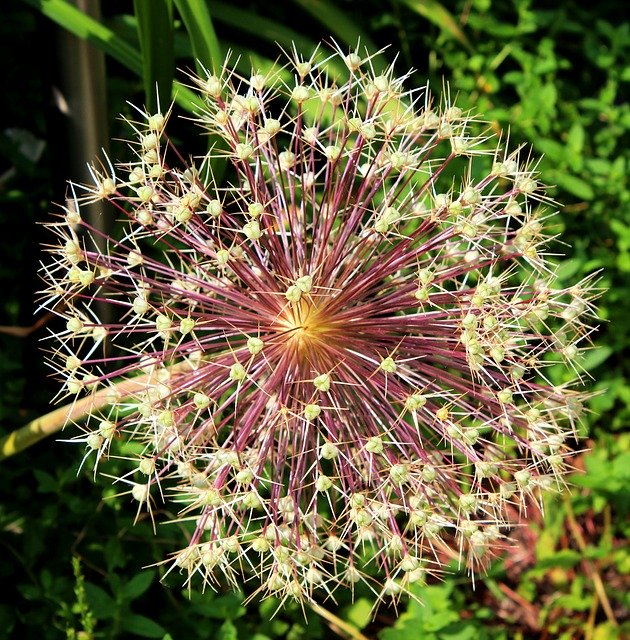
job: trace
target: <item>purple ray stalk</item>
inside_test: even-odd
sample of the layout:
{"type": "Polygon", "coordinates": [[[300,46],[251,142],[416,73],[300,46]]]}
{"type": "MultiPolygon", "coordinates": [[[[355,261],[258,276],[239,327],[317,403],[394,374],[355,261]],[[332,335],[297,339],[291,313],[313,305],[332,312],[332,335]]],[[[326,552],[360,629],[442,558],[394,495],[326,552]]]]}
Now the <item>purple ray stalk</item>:
{"type": "Polygon", "coordinates": [[[583,399],[570,380],[579,381],[579,352],[589,337],[594,298],[592,278],[568,288],[558,287],[545,245],[549,202],[535,172],[515,152],[489,147],[474,118],[444,97],[438,107],[426,89],[406,91],[392,69],[375,74],[369,56],[335,51],[324,59],[320,51],[307,61],[294,52],[284,67],[243,79],[225,66],[221,74],[192,79],[205,105],[194,123],[223,142],[205,156],[191,161],[167,136],[168,115],[144,113],[133,123],[133,163],[93,167],[93,185],[72,185],[73,198],[62,219],[50,224],[58,240],[43,271],[47,285],[45,306],[65,319],[65,330],[55,335],[52,359],[69,398],[111,389],[110,405],[93,409],[79,439],[99,463],[117,438],[143,445],[131,472],[118,480],[143,508],[162,500],[175,503],[192,534],[169,561],[186,576],[210,585],[256,579],[262,594],[308,600],[363,581],[381,598],[406,593],[411,584],[440,569],[442,548],[455,548],[470,567],[482,563],[504,536],[508,506],[519,508],[542,489],[561,487],[583,399]],[[126,229],[118,237],[103,237],[80,216],[82,205],[106,200],[117,209],[126,229]],[[229,178],[218,183],[211,163],[226,158],[229,178]],[[553,385],[547,366],[566,368],[566,383],[553,385]],[[135,378],[139,384],[121,397],[116,382],[135,378]],[[111,307],[107,324],[97,318],[96,307],[111,307]]]}

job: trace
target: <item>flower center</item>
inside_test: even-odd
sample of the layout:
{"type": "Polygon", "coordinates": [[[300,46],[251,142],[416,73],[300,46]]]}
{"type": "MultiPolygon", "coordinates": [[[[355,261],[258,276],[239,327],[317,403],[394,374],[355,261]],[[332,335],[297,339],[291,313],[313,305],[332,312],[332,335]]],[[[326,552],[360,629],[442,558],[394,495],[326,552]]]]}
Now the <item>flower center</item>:
{"type": "Polygon", "coordinates": [[[327,326],[325,318],[313,301],[309,299],[302,298],[297,302],[288,305],[279,321],[283,331],[286,336],[287,344],[301,353],[308,349],[324,344],[324,336],[330,332],[331,328],[327,326]]]}

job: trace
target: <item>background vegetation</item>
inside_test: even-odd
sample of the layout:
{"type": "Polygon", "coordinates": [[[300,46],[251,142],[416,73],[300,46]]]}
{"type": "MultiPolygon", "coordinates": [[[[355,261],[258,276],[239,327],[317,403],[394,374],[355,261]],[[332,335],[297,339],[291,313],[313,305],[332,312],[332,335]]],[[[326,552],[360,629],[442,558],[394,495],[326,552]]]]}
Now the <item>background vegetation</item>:
{"type": "MultiPolygon", "coordinates": [[[[317,612],[293,606],[277,612],[274,600],[243,602],[248,593],[226,594],[183,592],[176,576],[160,581],[162,570],[151,566],[176,546],[177,528],[160,528],[156,537],[146,520],[134,525],[134,508],[116,497],[108,481],[78,468],[82,452],[52,437],[0,463],[0,579],[5,595],[0,604],[0,638],[204,638],[265,640],[349,637],[385,640],[518,638],[617,639],[630,635],[630,433],[627,427],[630,419],[630,192],[627,181],[630,110],[628,104],[630,29],[622,2],[604,0],[594,4],[565,0],[549,3],[526,0],[343,0],[294,0],[282,3],[148,0],[102,2],[102,16],[90,22],[63,0],[10,0],[4,3],[0,32],[4,116],[0,136],[0,436],[47,412],[56,391],[41,350],[46,318],[37,313],[38,267],[46,237],[40,226],[55,203],[64,201],[65,184],[91,157],[76,139],[87,128],[86,118],[101,118],[99,144],[113,137],[112,156],[123,152],[115,138],[125,135],[118,114],[131,112],[127,102],[151,104],[156,81],[163,97],[199,57],[208,65],[230,49],[240,56],[247,74],[252,63],[262,68],[278,55],[277,43],[309,53],[320,39],[334,39],[345,48],[360,42],[372,49],[386,46],[379,63],[394,62],[400,75],[413,67],[410,85],[430,84],[437,91],[448,81],[460,107],[485,114],[493,131],[531,148],[544,182],[554,185],[550,194],[563,204],[555,220],[561,277],[571,283],[598,269],[606,292],[600,302],[602,324],[582,364],[599,394],[590,401],[582,446],[575,453],[572,495],[546,499],[545,515],[529,510],[527,524],[512,533],[513,548],[473,584],[454,564],[444,580],[417,587],[422,606],[414,602],[370,616],[372,600],[361,592],[317,612]],[[71,30],[105,54],[103,77],[97,60],[90,69],[97,106],[72,118],[72,105],[63,108],[83,59],[67,38],[71,30]]],[[[183,120],[178,133],[192,154],[206,142],[191,137],[183,120]]],[[[179,88],[176,108],[185,114],[191,110],[190,96],[179,88]]]]}

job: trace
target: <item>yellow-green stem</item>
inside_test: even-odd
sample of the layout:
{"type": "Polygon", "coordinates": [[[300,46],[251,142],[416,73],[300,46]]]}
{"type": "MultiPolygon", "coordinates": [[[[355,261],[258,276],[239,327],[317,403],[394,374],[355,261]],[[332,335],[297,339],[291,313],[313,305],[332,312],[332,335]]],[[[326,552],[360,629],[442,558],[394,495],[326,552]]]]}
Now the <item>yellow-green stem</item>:
{"type": "MultiPolygon", "coordinates": [[[[147,374],[123,380],[110,387],[103,388],[88,396],[78,399],[71,403],[58,408],[51,412],[37,418],[20,428],[0,438],[0,461],[23,451],[48,436],[62,430],[65,425],[77,421],[109,404],[114,393],[119,397],[126,397],[145,388],[151,374],[147,374]]],[[[189,365],[182,363],[171,368],[171,372],[179,371],[189,365]]]]}

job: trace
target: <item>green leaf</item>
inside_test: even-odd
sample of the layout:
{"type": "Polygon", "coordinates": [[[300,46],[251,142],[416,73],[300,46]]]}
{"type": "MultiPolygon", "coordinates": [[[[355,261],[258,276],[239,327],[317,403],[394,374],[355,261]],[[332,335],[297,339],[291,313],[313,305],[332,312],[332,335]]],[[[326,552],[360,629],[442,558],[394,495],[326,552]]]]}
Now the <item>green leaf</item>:
{"type": "Polygon", "coordinates": [[[605,362],[613,352],[613,348],[603,345],[586,351],[580,361],[580,366],[587,371],[594,369],[605,362]]]}
{"type": "Polygon", "coordinates": [[[58,484],[55,478],[45,471],[38,469],[34,469],[33,473],[38,482],[37,490],[41,493],[56,493],[58,490],[58,484]]]}
{"type": "Polygon", "coordinates": [[[106,591],[90,582],[85,582],[84,587],[88,603],[95,616],[100,619],[114,618],[118,609],[115,601],[106,591]]]}
{"type": "Polygon", "coordinates": [[[548,171],[548,181],[553,183],[580,199],[585,200],[592,200],[595,194],[590,184],[584,180],[574,175],[563,173],[556,171],[548,171]]]}
{"type": "Polygon", "coordinates": [[[145,92],[146,107],[149,113],[155,113],[165,106],[159,104],[161,97],[162,101],[171,96],[174,72],[173,17],[172,0],[134,0],[134,6],[137,24],[142,60],[143,71],[142,76],[145,92]]]}
{"type": "Polygon", "coordinates": [[[148,589],[153,582],[155,574],[151,571],[144,571],[134,576],[129,582],[127,582],[122,587],[121,592],[124,599],[130,601],[136,599],[148,589]]]}
{"type": "Polygon", "coordinates": [[[234,624],[230,620],[226,620],[221,626],[216,636],[215,635],[216,640],[238,640],[238,632],[234,624]]]}
{"type": "Polygon", "coordinates": [[[559,142],[555,140],[547,138],[541,138],[535,141],[536,149],[555,162],[564,162],[567,152],[567,147],[559,142]]]}
{"type": "Polygon", "coordinates": [[[379,640],[416,640],[420,638],[424,640],[436,640],[447,637],[443,634],[447,627],[459,621],[459,616],[453,609],[454,604],[450,598],[453,587],[452,582],[441,585],[422,586],[414,585],[413,592],[419,599],[410,600],[407,611],[400,615],[393,626],[384,630],[379,633],[379,640]]]}
{"type": "Polygon", "coordinates": [[[66,0],[23,0],[28,4],[39,10],[44,15],[68,31],[80,38],[91,42],[96,46],[119,61],[126,67],[140,74],[142,73],[142,61],[139,52],[101,23],[88,16],[66,0]]]}
{"type": "Polygon", "coordinates": [[[183,21],[189,36],[198,74],[203,76],[204,67],[209,71],[218,73],[222,65],[223,61],[220,44],[217,38],[207,3],[202,0],[174,0],[178,11],[183,21]]]}
{"type": "Polygon", "coordinates": [[[582,556],[579,552],[569,549],[563,549],[552,554],[544,558],[539,558],[536,564],[535,569],[536,571],[541,570],[542,574],[547,568],[558,567],[566,569],[571,568],[578,564],[582,558],[582,556]]]}
{"type": "MultiPolygon", "coordinates": [[[[362,30],[355,19],[337,7],[335,3],[324,0],[292,0],[300,7],[329,30],[332,35],[336,37],[344,44],[355,49],[359,43],[372,53],[378,52],[378,48],[366,31],[362,30]]],[[[388,67],[386,59],[378,53],[371,58],[374,69],[377,73],[388,67]]]]}
{"type": "Polygon", "coordinates": [[[238,29],[240,33],[252,35],[271,43],[276,43],[288,50],[295,44],[296,49],[306,55],[316,49],[317,43],[300,33],[280,23],[227,3],[211,1],[208,4],[215,20],[238,29]]]}
{"type": "Polygon", "coordinates": [[[215,619],[235,619],[245,614],[246,610],[242,603],[243,598],[242,594],[230,592],[218,597],[212,601],[212,607],[208,611],[207,615],[215,619]]]}
{"type": "Polygon", "coordinates": [[[465,46],[469,51],[473,51],[472,45],[452,15],[441,3],[434,0],[398,0],[420,15],[432,22],[442,30],[465,46]]]}
{"type": "Polygon", "coordinates": [[[167,631],[160,625],[145,616],[129,613],[122,618],[121,623],[122,628],[126,631],[142,637],[155,638],[163,638],[167,631]]]}
{"type": "Polygon", "coordinates": [[[350,606],[344,612],[343,618],[355,626],[359,629],[363,629],[371,621],[372,603],[366,598],[359,598],[350,606]]]}
{"type": "Polygon", "coordinates": [[[584,148],[585,136],[584,129],[579,122],[575,122],[569,131],[567,139],[567,144],[571,152],[575,154],[581,154],[584,148]]]}
{"type": "MultiPolygon", "coordinates": [[[[78,37],[89,41],[142,78],[143,71],[142,57],[139,51],[135,49],[113,31],[94,19],[86,15],[65,0],[24,0],[54,22],[78,37]]],[[[203,107],[203,102],[186,86],[178,82],[173,82],[173,99],[185,109],[190,112],[203,107]]]]}

